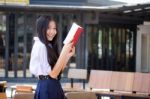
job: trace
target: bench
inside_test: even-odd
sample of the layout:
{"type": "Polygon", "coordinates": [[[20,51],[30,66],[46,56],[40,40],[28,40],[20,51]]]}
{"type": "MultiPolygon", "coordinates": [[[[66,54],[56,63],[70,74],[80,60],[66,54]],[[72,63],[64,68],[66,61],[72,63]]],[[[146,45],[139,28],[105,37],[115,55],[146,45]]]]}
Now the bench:
{"type": "Polygon", "coordinates": [[[99,97],[99,98],[103,96],[107,96],[116,99],[150,99],[150,74],[148,73],[142,73],[124,72],[111,71],[95,70],[91,70],[89,81],[89,85],[91,89],[91,91],[95,92],[99,97]]]}

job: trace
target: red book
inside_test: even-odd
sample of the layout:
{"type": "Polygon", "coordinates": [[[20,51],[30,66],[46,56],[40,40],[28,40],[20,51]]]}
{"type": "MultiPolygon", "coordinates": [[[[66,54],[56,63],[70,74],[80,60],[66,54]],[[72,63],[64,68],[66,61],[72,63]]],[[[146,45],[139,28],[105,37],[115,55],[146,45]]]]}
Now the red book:
{"type": "Polygon", "coordinates": [[[73,23],[68,33],[68,34],[63,43],[66,44],[70,42],[71,41],[73,41],[73,45],[74,47],[77,43],[82,32],[83,32],[83,28],[77,24],[75,23],[73,23]]]}

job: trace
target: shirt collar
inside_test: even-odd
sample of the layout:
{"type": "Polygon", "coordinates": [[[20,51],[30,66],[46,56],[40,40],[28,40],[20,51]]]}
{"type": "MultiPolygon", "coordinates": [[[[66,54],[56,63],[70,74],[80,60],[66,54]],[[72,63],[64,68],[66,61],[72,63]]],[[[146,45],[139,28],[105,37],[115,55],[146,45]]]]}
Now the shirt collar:
{"type": "Polygon", "coordinates": [[[36,41],[38,40],[39,42],[39,38],[37,37],[32,38],[36,41]]]}
{"type": "MultiPolygon", "coordinates": [[[[33,39],[36,41],[40,41],[39,37],[34,37],[33,39]]],[[[52,48],[52,44],[50,43],[47,45],[52,48]]]]}

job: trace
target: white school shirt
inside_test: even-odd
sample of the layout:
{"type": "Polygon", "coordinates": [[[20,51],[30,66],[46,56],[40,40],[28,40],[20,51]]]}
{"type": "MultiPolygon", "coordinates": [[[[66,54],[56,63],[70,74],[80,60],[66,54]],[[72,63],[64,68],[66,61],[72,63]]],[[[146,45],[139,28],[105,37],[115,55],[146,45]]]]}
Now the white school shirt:
{"type": "Polygon", "coordinates": [[[46,46],[40,41],[38,37],[34,37],[35,42],[34,43],[33,47],[32,48],[30,62],[29,68],[31,73],[36,76],[38,77],[40,75],[47,75],[49,74],[51,70],[51,66],[49,65],[47,57],[47,53],[46,46]]]}

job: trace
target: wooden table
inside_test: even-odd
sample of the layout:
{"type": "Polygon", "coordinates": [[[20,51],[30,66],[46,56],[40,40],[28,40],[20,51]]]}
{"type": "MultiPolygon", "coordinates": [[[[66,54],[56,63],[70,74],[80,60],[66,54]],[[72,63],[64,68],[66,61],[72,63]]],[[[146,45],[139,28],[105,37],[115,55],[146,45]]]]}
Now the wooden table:
{"type": "Polygon", "coordinates": [[[7,93],[0,93],[0,99],[7,99],[6,94],[7,93]]]}

